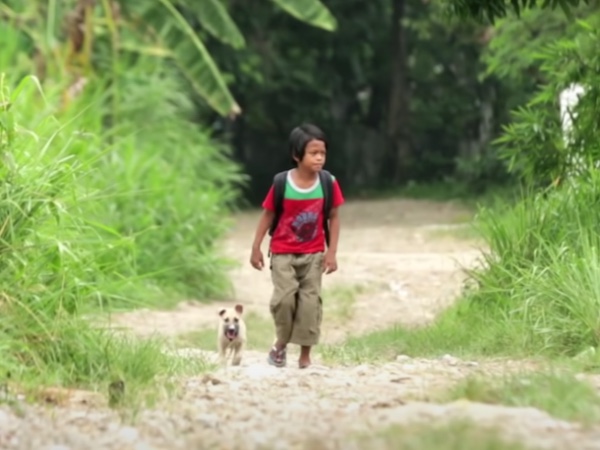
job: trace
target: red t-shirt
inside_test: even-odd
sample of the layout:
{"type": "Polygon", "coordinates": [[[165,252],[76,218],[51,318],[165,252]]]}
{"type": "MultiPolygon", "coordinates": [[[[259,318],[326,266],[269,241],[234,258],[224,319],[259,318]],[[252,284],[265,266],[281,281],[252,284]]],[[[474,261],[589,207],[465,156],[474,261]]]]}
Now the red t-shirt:
{"type": "MultiPolygon", "coordinates": [[[[321,252],[325,250],[325,239],[322,214],[323,208],[323,190],[318,178],[312,187],[305,189],[298,188],[291,178],[291,172],[288,172],[284,194],[282,215],[271,239],[270,248],[273,254],[289,253],[304,254],[321,252]]],[[[334,209],[344,203],[344,198],[338,181],[333,176],[332,205],[334,209]]],[[[274,189],[272,185],[261,207],[274,212],[274,189]]]]}

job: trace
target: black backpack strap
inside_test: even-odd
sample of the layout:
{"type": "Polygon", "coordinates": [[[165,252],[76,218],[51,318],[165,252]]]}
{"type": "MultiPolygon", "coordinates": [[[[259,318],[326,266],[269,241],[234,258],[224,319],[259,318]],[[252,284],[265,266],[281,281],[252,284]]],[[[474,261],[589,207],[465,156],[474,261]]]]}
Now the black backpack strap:
{"type": "Polygon", "coordinates": [[[323,206],[323,225],[326,243],[328,248],[330,240],[329,232],[329,220],[330,212],[332,208],[333,196],[333,179],[331,173],[326,170],[322,169],[319,173],[319,177],[321,185],[323,192],[324,199],[323,206]]]}
{"type": "Polygon", "coordinates": [[[283,203],[284,197],[288,171],[283,171],[278,173],[274,176],[273,183],[273,196],[275,211],[275,215],[273,221],[269,230],[269,235],[272,236],[277,226],[283,210],[283,203]]]}

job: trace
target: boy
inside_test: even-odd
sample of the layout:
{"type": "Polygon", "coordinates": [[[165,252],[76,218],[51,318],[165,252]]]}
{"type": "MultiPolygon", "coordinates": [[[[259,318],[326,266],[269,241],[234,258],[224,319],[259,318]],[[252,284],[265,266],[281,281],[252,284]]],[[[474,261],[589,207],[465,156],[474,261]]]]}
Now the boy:
{"type": "Polygon", "coordinates": [[[290,343],[302,346],[298,367],[303,368],[310,366],[310,350],[319,340],[322,315],[321,285],[322,273],[328,274],[337,270],[336,256],[340,227],[338,208],[345,202],[338,181],[327,172],[321,171],[326,160],[327,144],[324,133],[315,125],[305,124],[295,128],[291,133],[289,140],[291,155],[296,167],[284,173],[285,183],[282,211],[273,231],[272,227],[276,214],[275,193],[274,184],[270,189],[263,203],[263,213],[257,226],[250,259],[251,265],[259,271],[264,267],[264,259],[260,248],[266,232],[271,229],[272,235],[270,245],[270,268],[274,289],[270,304],[270,310],[275,324],[277,340],[268,355],[268,363],[282,368],[286,363],[286,346],[290,343]],[[329,214],[328,227],[329,233],[325,232],[324,211],[324,193],[329,191],[330,187],[331,210],[329,214]],[[322,179],[331,183],[323,186],[322,179]],[[329,240],[325,249],[327,236],[329,240]]]}

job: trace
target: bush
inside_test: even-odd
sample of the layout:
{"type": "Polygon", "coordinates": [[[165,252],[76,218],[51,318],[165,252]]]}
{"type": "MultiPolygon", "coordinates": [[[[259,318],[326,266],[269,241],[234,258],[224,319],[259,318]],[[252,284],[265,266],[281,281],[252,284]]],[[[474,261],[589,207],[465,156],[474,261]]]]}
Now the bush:
{"type": "Polygon", "coordinates": [[[161,354],[155,342],[137,343],[115,338],[108,332],[92,328],[76,313],[93,297],[110,295],[121,279],[116,271],[123,263],[108,264],[118,254],[132,253],[134,247],[117,235],[104,233],[101,225],[94,225],[84,217],[86,200],[82,192],[82,182],[94,161],[75,156],[83,140],[67,125],[63,125],[32,100],[36,91],[24,87],[31,77],[18,87],[11,97],[5,84],[0,83],[0,152],[4,163],[0,171],[2,186],[0,194],[0,347],[2,354],[0,361],[0,374],[8,373],[22,386],[30,380],[44,378],[40,383],[92,384],[116,378],[145,383],[161,372],[169,373],[170,360],[161,354]],[[33,126],[25,129],[23,119],[33,126]]]}
{"type": "Polygon", "coordinates": [[[575,38],[560,40],[550,45],[541,56],[548,81],[524,108],[520,110],[499,141],[503,145],[505,156],[511,159],[515,171],[521,175],[527,186],[526,193],[519,202],[501,209],[484,210],[480,215],[479,228],[489,247],[484,268],[470,272],[477,289],[467,294],[463,313],[473,319],[485,316],[493,329],[494,324],[518,324],[519,338],[530,350],[570,355],[600,343],[600,320],[597,313],[600,306],[600,266],[599,261],[600,237],[598,233],[600,192],[600,176],[595,168],[600,157],[600,148],[595,137],[599,113],[600,75],[597,70],[600,60],[596,50],[600,35],[596,30],[582,22],[580,26],[581,31],[575,38]],[[563,140],[557,103],[559,91],[576,81],[587,87],[586,93],[574,111],[576,115],[570,144],[563,140]]]}
{"type": "MultiPolygon", "coordinates": [[[[226,295],[230,284],[225,272],[230,263],[219,254],[219,242],[230,225],[229,211],[240,194],[239,188],[245,180],[239,166],[231,160],[229,148],[211,139],[207,129],[194,122],[195,106],[175,70],[159,58],[139,56],[126,69],[100,77],[90,76],[79,95],[70,93],[74,80],[61,76],[58,67],[49,68],[44,84],[44,96],[27,84],[20,94],[17,107],[12,109],[16,123],[29,128],[41,126],[61,128],[56,146],[65,145],[60,157],[71,158],[66,167],[78,174],[68,187],[73,192],[71,211],[77,213],[79,224],[71,237],[88,242],[94,248],[90,263],[96,266],[85,270],[93,282],[102,278],[102,288],[94,293],[94,302],[82,302],[86,305],[127,305],[156,303],[165,307],[183,297],[198,299],[226,295]],[[98,240],[106,245],[92,245],[98,240]]],[[[26,58],[10,45],[0,63],[12,68],[11,61],[19,60],[21,69],[26,58]]],[[[0,27],[15,41],[24,37],[10,27],[0,27]]],[[[14,84],[18,76],[10,71],[6,85],[14,84]]],[[[52,152],[46,151],[46,157],[54,163],[52,152]]],[[[42,168],[48,161],[38,160],[42,168]]]]}
{"type": "MultiPolygon", "coordinates": [[[[68,44],[63,42],[35,61],[31,35],[8,23],[0,24],[0,124],[0,180],[0,330],[0,378],[8,373],[19,386],[56,384],[99,387],[118,379],[125,382],[128,393],[160,376],[167,377],[184,366],[164,354],[161,341],[129,339],[84,320],[82,312],[99,306],[168,305],[184,297],[200,299],[224,294],[229,283],[225,271],[228,262],[219,255],[218,243],[229,225],[228,210],[238,195],[237,185],[244,179],[237,165],[229,159],[229,150],[211,139],[209,131],[194,122],[194,105],[182,81],[164,59],[123,52],[112,62],[98,45],[93,54],[96,73],[68,56],[68,44]],[[40,68],[43,61],[43,82],[23,75],[40,68]],[[83,81],[82,73],[88,78],[81,91],[73,90],[74,83],[83,81]]],[[[196,370],[198,365],[185,363],[185,369],[196,370]]]]}
{"type": "Polygon", "coordinates": [[[596,136],[600,106],[600,55],[597,51],[600,32],[582,21],[577,37],[555,41],[540,55],[548,81],[524,108],[519,109],[499,140],[503,156],[511,161],[513,173],[523,181],[522,195],[516,200],[481,209],[476,222],[477,234],[484,239],[488,247],[481,266],[468,271],[468,288],[458,303],[440,315],[432,325],[414,330],[396,328],[349,340],[343,350],[326,349],[327,355],[336,359],[369,360],[375,355],[416,354],[437,355],[441,354],[530,356],[537,353],[552,356],[573,356],[600,345],[600,176],[597,168],[600,152],[596,136]],[[579,82],[588,88],[575,111],[577,115],[569,145],[563,141],[557,102],[559,92],[573,82],[579,82]]]}
{"type": "Polygon", "coordinates": [[[500,156],[509,161],[511,171],[525,181],[529,186],[546,187],[559,183],[574,175],[585,176],[588,169],[596,167],[596,161],[600,160],[600,147],[595,139],[600,95],[600,74],[597,69],[600,63],[600,56],[596,50],[600,39],[600,32],[595,25],[600,18],[600,14],[595,13],[588,18],[588,22],[582,21],[578,22],[578,33],[571,39],[558,39],[536,52],[526,54],[531,60],[540,61],[540,67],[546,81],[525,105],[512,112],[512,121],[504,127],[504,133],[495,141],[500,147],[500,156]],[[571,113],[574,117],[572,130],[568,140],[564,140],[559,107],[559,97],[562,91],[574,83],[578,83],[586,88],[585,94],[571,113]]]}
{"type": "MultiPolygon", "coordinates": [[[[132,80],[136,89],[125,89],[127,78],[122,80],[126,98],[122,103],[112,103],[102,80],[91,81],[83,95],[69,103],[60,100],[64,86],[50,86],[44,91],[35,77],[28,77],[11,92],[3,76],[0,82],[0,154],[4,163],[0,168],[0,313],[0,373],[12,373],[22,383],[31,378],[62,384],[94,385],[116,378],[135,383],[147,383],[159,374],[168,375],[175,369],[174,361],[162,354],[158,341],[128,341],[107,331],[92,327],[79,313],[95,305],[131,304],[136,301],[148,304],[150,294],[164,305],[183,295],[205,296],[221,294],[228,283],[216,245],[228,225],[227,208],[236,196],[235,184],[242,179],[224,149],[211,142],[207,133],[193,124],[186,114],[192,109],[188,99],[178,97],[177,83],[165,76],[165,69],[157,68],[153,75],[132,80]]],[[[135,78],[137,72],[131,69],[126,76],[135,78]]]]}
{"type": "Polygon", "coordinates": [[[566,185],[547,194],[537,194],[524,197],[520,202],[503,212],[485,211],[481,214],[479,228],[490,249],[484,269],[471,271],[472,278],[477,284],[477,289],[469,295],[469,302],[480,303],[477,309],[502,320],[525,323],[529,342],[536,342],[536,347],[558,353],[572,354],[588,346],[600,343],[600,320],[595,312],[600,308],[600,264],[599,260],[600,238],[597,229],[600,218],[600,175],[591,172],[588,182],[576,186],[566,185]]]}
{"type": "Polygon", "coordinates": [[[457,303],[438,317],[433,324],[415,329],[395,328],[349,339],[343,348],[325,348],[326,355],[338,360],[367,361],[377,356],[391,359],[397,354],[439,356],[447,353],[464,356],[494,355],[527,356],[535,355],[558,356],[574,356],[590,347],[600,347],[600,259],[600,173],[591,172],[584,183],[562,185],[547,193],[526,191],[516,203],[507,203],[480,210],[476,224],[477,234],[484,239],[488,248],[483,255],[483,264],[468,271],[467,289],[457,303]]]}
{"type": "MultiPolygon", "coordinates": [[[[229,149],[211,140],[207,131],[191,121],[193,102],[183,94],[178,82],[165,67],[140,64],[140,69],[132,68],[120,82],[120,103],[113,109],[108,109],[104,83],[89,85],[85,94],[71,108],[74,113],[93,104],[95,111],[77,120],[83,132],[99,137],[98,146],[87,146],[79,155],[99,159],[84,182],[96,201],[88,204],[88,216],[104,226],[109,234],[117,234],[134,246],[129,267],[122,267],[124,276],[145,277],[147,286],[153,283],[158,297],[167,291],[159,301],[165,303],[165,296],[173,299],[182,296],[200,299],[224,294],[229,285],[225,270],[229,263],[218,254],[218,243],[230,225],[230,208],[238,195],[238,186],[245,180],[237,165],[230,159],[229,149]],[[107,134],[100,120],[114,122],[107,134]],[[103,114],[98,117],[98,107],[103,114]]],[[[130,291],[132,297],[141,297],[141,292],[130,291]]]]}

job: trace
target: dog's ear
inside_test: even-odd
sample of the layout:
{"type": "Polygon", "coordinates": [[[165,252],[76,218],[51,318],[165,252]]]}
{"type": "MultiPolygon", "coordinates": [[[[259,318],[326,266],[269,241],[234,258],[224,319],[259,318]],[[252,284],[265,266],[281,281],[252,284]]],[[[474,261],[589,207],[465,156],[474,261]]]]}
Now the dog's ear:
{"type": "Polygon", "coordinates": [[[235,306],[235,310],[238,314],[242,314],[243,312],[243,305],[239,304],[236,304],[235,306]]]}
{"type": "Polygon", "coordinates": [[[219,316],[223,316],[223,315],[226,311],[226,309],[221,309],[219,312],[219,316]]]}

